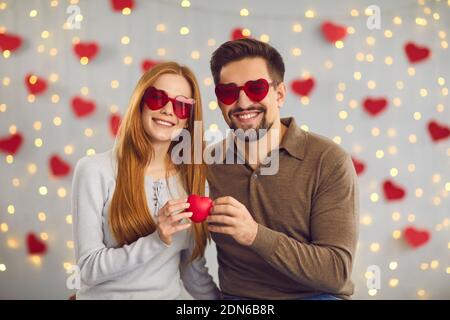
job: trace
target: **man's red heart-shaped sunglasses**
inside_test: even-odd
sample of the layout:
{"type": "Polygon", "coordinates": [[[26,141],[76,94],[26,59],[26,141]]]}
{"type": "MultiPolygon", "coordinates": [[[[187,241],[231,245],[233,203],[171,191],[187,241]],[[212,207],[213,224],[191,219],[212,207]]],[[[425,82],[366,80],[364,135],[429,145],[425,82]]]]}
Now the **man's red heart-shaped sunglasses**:
{"type": "Polygon", "coordinates": [[[192,116],[193,111],[195,103],[194,99],[179,95],[174,98],[169,97],[166,91],[158,89],[152,86],[147,88],[144,94],[143,98],[143,102],[149,109],[154,110],[158,110],[163,108],[169,101],[172,102],[173,109],[176,116],[180,119],[186,119],[192,116]]]}
{"type": "Polygon", "coordinates": [[[259,102],[263,100],[266,96],[269,90],[269,85],[274,82],[269,82],[265,79],[261,78],[262,79],[247,81],[243,86],[239,86],[234,83],[221,84],[217,84],[215,88],[215,93],[219,101],[227,105],[231,105],[238,100],[240,91],[243,90],[250,99],[255,102],[259,102]]]}

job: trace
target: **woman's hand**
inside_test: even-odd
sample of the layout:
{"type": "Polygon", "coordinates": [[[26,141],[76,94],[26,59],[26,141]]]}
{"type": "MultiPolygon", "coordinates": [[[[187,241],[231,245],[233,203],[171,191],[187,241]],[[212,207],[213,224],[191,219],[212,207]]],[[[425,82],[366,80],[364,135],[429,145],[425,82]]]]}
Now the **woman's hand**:
{"type": "Polygon", "coordinates": [[[185,223],[180,223],[182,219],[191,217],[193,212],[184,212],[173,214],[179,211],[183,211],[191,205],[187,201],[187,199],[178,199],[176,200],[170,200],[159,210],[158,215],[158,219],[157,230],[160,238],[165,244],[170,245],[172,244],[172,236],[176,233],[183,230],[187,229],[191,226],[191,222],[185,223]]]}

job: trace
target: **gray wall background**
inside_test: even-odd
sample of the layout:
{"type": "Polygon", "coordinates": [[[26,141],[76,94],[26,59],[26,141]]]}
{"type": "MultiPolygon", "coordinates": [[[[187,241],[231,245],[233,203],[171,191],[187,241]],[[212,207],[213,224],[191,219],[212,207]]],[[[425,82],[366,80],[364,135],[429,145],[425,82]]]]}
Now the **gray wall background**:
{"type": "MultiPolygon", "coordinates": [[[[65,299],[72,293],[65,286],[67,276],[64,263],[74,263],[72,250],[66,243],[72,240],[71,225],[65,222],[70,210],[71,176],[61,179],[51,179],[47,164],[49,154],[58,153],[73,165],[91,148],[100,153],[111,148],[114,140],[109,131],[108,121],[112,108],[124,113],[132,90],[141,74],[140,64],[143,59],[176,60],[193,68],[202,86],[206,128],[216,124],[221,131],[227,127],[218,108],[213,110],[215,98],[208,62],[213,49],[230,38],[230,31],[236,27],[247,27],[256,39],[265,34],[284,57],[286,65],[286,84],[309,73],[317,80],[308,105],[302,104],[299,98],[290,91],[281,116],[294,116],[299,124],[305,125],[312,131],[332,138],[339,137],[341,146],[366,163],[366,171],[360,177],[361,215],[360,238],[353,276],[356,286],[355,299],[450,299],[450,200],[450,148],[449,139],[433,144],[425,127],[432,118],[450,126],[448,86],[450,79],[449,51],[442,42],[450,36],[450,8],[446,1],[319,1],[191,1],[191,8],[182,8],[179,1],[136,1],[136,5],[129,16],[113,12],[108,1],[78,1],[83,18],[80,30],[64,30],[62,26],[68,17],[66,10],[71,2],[59,0],[54,8],[45,0],[7,1],[0,11],[0,28],[25,38],[22,47],[8,58],[0,57],[0,101],[4,112],[0,112],[0,137],[5,137],[14,125],[25,137],[25,142],[11,165],[6,162],[6,155],[2,154],[0,165],[0,223],[9,228],[0,232],[0,267],[0,299],[65,299]],[[348,36],[341,50],[326,42],[320,32],[320,23],[328,19],[354,28],[355,33],[348,36]],[[48,79],[51,73],[58,74],[58,81],[49,83],[49,89],[33,103],[28,103],[24,77],[29,71],[48,79]],[[48,233],[48,253],[42,257],[40,266],[33,264],[27,254],[25,236],[30,231],[48,233]],[[410,225],[430,230],[432,239],[424,246],[414,250],[401,239],[393,239],[393,232],[410,225]],[[97,112],[86,119],[75,119],[70,107],[70,98],[80,94],[83,87],[89,88],[87,98],[97,101],[97,112]],[[81,66],[73,52],[71,43],[75,36],[84,41],[97,41],[101,47],[100,54],[86,66],[81,66]],[[431,48],[432,56],[426,62],[414,65],[415,75],[408,74],[409,64],[402,49],[408,40],[431,48]],[[372,119],[362,110],[361,101],[365,96],[381,96],[389,98],[388,111],[372,119]],[[408,189],[404,201],[389,203],[384,200],[380,184],[387,177],[408,189]],[[364,8],[373,4],[381,8],[381,30],[368,30],[364,8]],[[365,275],[370,265],[380,266],[381,289],[369,293],[365,275]],[[37,166],[37,172],[31,175],[26,169],[31,162],[37,166]],[[416,17],[427,19],[427,26],[416,25],[416,17]],[[251,14],[247,17],[239,16],[240,8],[247,8],[251,14]],[[191,32],[186,36],[180,35],[179,30],[186,25],[191,32]],[[292,25],[302,24],[302,33],[292,32],[292,25]],[[39,186],[48,187],[48,194],[43,196],[38,193],[39,186]],[[314,10],[315,16],[312,20],[305,17],[306,10],[314,10]],[[46,213],[46,221],[40,222],[37,214],[42,211],[46,213]],[[44,141],[40,149],[33,144],[37,137],[44,141]],[[32,129],[35,121],[43,123],[40,131],[32,129]],[[52,119],[58,115],[63,125],[55,126],[52,119]],[[58,188],[65,188],[66,197],[58,197],[58,188]],[[385,155],[381,160],[375,156],[377,150],[383,150],[385,155]],[[64,154],[64,148],[69,145],[73,148],[72,154],[64,154]],[[301,48],[301,56],[292,55],[293,48],[301,48]],[[132,56],[132,64],[123,63],[124,56],[132,56]],[[111,80],[119,80],[119,88],[112,89],[111,80]],[[120,43],[123,36],[130,37],[129,45],[120,43]],[[84,135],[86,127],[94,130],[91,137],[84,135]],[[165,24],[164,33],[156,30],[157,24],[165,24]],[[423,87],[429,93],[425,98],[418,94],[423,87]],[[398,170],[398,176],[390,177],[391,167],[398,170]],[[362,80],[354,80],[354,72],[361,72],[362,80]],[[59,94],[59,102],[51,103],[51,96],[59,94]],[[401,17],[402,22],[399,26],[393,22],[395,16],[401,17]],[[409,143],[410,134],[416,135],[417,143],[409,143]],[[15,214],[8,214],[8,205],[14,205],[15,214]],[[377,202],[370,201],[373,193],[380,195],[377,202]],[[340,111],[347,111],[347,119],[339,118],[340,111]],[[375,39],[375,45],[367,44],[367,36],[375,39]],[[375,81],[376,88],[368,89],[369,80],[375,81]],[[387,56],[393,59],[393,65],[384,64],[387,56]],[[44,30],[50,31],[47,39],[40,37],[44,30]],[[413,119],[414,112],[421,112],[420,120],[413,119]],[[415,164],[415,172],[408,171],[408,164],[415,164]],[[359,16],[351,17],[351,9],[359,11],[359,16]],[[192,51],[198,51],[199,59],[192,59],[192,51]],[[392,212],[399,212],[399,220],[393,220],[392,212]],[[358,61],[356,54],[363,53],[364,61],[358,61]],[[395,97],[402,102],[397,108],[393,102],[395,97]],[[37,17],[29,17],[31,10],[37,10],[37,17]],[[395,129],[396,136],[388,136],[389,129],[395,129]],[[19,178],[20,186],[14,187],[12,181],[19,178]],[[390,38],[384,36],[387,29],[394,35],[390,38]],[[52,47],[58,49],[55,56],[50,55],[52,47]],[[373,135],[373,128],[379,128],[379,135],[373,135]],[[396,85],[399,80],[404,84],[402,90],[396,85]],[[354,126],[352,132],[345,131],[348,125],[354,126]],[[397,262],[397,269],[391,270],[392,262],[397,262]],[[418,188],[422,189],[422,195],[415,195],[418,188]],[[331,68],[326,67],[326,61],[333,63],[331,68]],[[365,59],[371,54],[373,62],[365,59]],[[441,76],[447,83],[438,82],[441,76]],[[397,154],[391,154],[394,145],[397,154]],[[378,245],[379,251],[370,250],[378,245]],[[11,242],[18,244],[11,249],[11,242]],[[37,52],[42,44],[43,52],[37,52]]],[[[217,265],[214,245],[206,253],[211,272],[217,281],[217,265]]]]}

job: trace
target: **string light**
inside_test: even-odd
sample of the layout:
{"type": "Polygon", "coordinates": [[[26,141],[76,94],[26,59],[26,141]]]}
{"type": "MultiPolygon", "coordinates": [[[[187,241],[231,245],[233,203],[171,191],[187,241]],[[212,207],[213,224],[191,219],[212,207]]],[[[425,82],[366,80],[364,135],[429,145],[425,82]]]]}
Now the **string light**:
{"type": "Polygon", "coordinates": [[[58,53],[58,52],[57,48],[52,48],[49,50],[49,54],[51,57],[55,57],[58,53]]]}
{"type": "Polygon", "coordinates": [[[218,105],[216,101],[214,100],[215,101],[210,101],[208,105],[209,109],[212,110],[216,110],[218,107],[218,105]]]}
{"type": "Polygon", "coordinates": [[[29,257],[30,262],[37,267],[40,267],[42,263],[42,260],[40,256],[36,255],[33,255],[29,257]]]}
{"type": "Polygon", "coordinates": [[[195,60],[201,59],[200,58],[200,52],[197,50],[195,50],[191,52],[191,58],[195,60]]]}
{"type": "Polygon", "coordinates": [[[396,261],[392,261],[391,263],[390,261],[389,268],[391,270],[396,270],[398,266],[398,263],[396,261]]]}
{"type": "Polygon", "coordinates": [[[292,30],[293,32],[298,33],[302,32],[303,28],[301,24],[297,23],[295,23],[294,25],[293,23],[292,30]]]}
{"type": "Polygon", "coordinates": [[[161,57],[166,55],[166,49],[164,48],[158,48],[157,51],[157,55],[161,57]]]}
{"type": "Polygon", "coordinates": [[[3,234],[4,233],[8,232],[9,228],[8,224],[6,223],[1,223],[0,226],[0,230],[3,234]]]}
{"type": "Polygon", "coordinates": [[[189,8],[191,5],[190,1],[188,0],[185,0],[181,1],[181,7],[185,8],[189,8]]]}
{"type": "Polygon", "coordinates": [[[116,89],[119,87],[119,81],[117,80],[112,80],[110,84],[111,88],[116,89]]]}
{"type": "Polygon", "coordinates": [[[162,23],[158,24],[156,26],[156,31],[159,32],[165,32],[167,29],[166,25],[162,23]]]}
{"type": "Polygon", "coordinates": [[[262,34],[260,37],[260,41],[264,42],[266,43],[270,41],[270,39],[269,35],[265,34],[262,34]]]}
{"type": "Polygon", "coordinates": [[[39,194],[42,195],[47,195],[48,191],[48,190],[45,186],[41,186],[40,188],[39,186],[39,194]]]}
{"type": "Polygon", "coordinates": [[[130,43],[130,38],[127,36],[123,36],[121,39],[121,43],[124,45],[126,45],[130,43]]]}
{"type": "Polygon", "coordinates": [[[293,48],[292,51],[292,55],[295,56],[300,56],[302,52],[300,48],[293,48]]]}
{"type": "Polygon", "coordinates": [[[248,9],[244,8],[240,10],[240,16],[245,17],[246,17],[250,14],[249,13],[248,9]]]}
{"type": "Polygon", "coordinates": [[[399,280],[397,278],[393,278],[389,280],[389,286],[392,287],[397,287],[399,283],[399,280]]]}
{"type": "Polygon", "coordinates": [[[305,13],[305,17],[311,19],[315,17],[315,12],[312,10],[307,10],[305,13]]]}
{"type": "Polygon", "coordinates": [[[188,27],[184,26],[185,27],[181,27],[179,31],[180,35],[188,35],[189,33],[190,32],[188,27]]]}
{"type": "Polygon", "coordinates": [[[39,221],[43,222],[46,221],[46,214],[44,212],[40,212],[39,211],[38,216],[39,221]]]}

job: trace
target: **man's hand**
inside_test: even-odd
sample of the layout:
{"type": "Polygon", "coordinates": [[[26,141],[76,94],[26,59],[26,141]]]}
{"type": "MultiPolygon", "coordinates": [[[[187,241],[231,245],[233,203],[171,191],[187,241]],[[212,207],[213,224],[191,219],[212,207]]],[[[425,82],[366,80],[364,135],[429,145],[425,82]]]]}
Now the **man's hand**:
{"type": "Polygon", "coordinates": [[[245,206],[232,197],[228,196],[218,198],[213,202],[213,206],[211,210],[211,215],[207,218],[208,223],[217,223],[221,226],[209,224],[208,229],[212,232],[221,233],[230,235],[239,243],[243,245],[248,246],[252,244],[256,238],[258,227],[258,223],[253,218],[245,206]]]}

